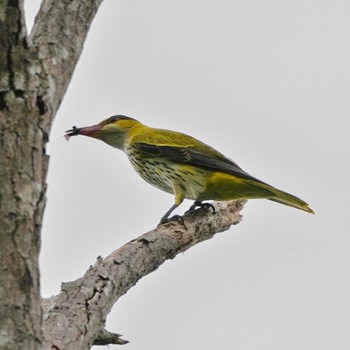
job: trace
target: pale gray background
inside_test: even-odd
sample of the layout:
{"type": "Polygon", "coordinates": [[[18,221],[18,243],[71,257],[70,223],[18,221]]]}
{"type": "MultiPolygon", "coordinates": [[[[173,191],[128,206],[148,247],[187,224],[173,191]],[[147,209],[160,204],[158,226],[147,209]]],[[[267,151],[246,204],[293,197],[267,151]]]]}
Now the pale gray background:
{"type": "MultiPolygon", "coordinates": [[[[103,3],[91,28],[85,48],[52,130],[48,152],[51,156],[48,180],[48,202],[45,218],[41,259],[43,296],[58,293],[61,282],[73,280],[81,276],[98,255],[106,256],[114,249],[154,227],[160,217],[173,203],[173,198],[143,182],[133,170],[123,153],[95,140],[81,137],[67,143],[62,136],[67,128],[94,124],[113,114],[125,114],[136,118],[148,125],[182,131],[203,140],[233,159],[252,175],[306,200],[316,212],[316,216],[264,200],[249,201],[244,211],[244,221],[238,226],[186,252],[141,281],[120,300],[108,319],[108,329],[121,333],[132,342],[124,349],[241,349],[245,350],[350,349],[350,307],[349,206],[350,94],[350,2],[337,0],[196,1],[190,0],[165,1],[161,0],[109,1],[103,3]]],[[[26,6],[30,27],[39,1],[29,0],[26,6]]],[[[183,213],[190,203],[186,202],[178,212],[183,213]]]]}

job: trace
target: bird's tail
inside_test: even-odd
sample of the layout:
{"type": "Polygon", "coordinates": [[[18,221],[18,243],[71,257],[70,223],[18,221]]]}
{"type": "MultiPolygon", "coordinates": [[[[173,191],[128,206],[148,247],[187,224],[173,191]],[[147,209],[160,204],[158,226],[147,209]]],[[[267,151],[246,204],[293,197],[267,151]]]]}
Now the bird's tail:
{"type": "Polygon", "coordinates": [[[275,196],[268,198],[268,199],[279,203],[299,209],[307,212],[313,214],[315,214],[313,210],[312,210],[306,202],[297,197],[283,191],[274,188],[273,192],[275,196]]]}

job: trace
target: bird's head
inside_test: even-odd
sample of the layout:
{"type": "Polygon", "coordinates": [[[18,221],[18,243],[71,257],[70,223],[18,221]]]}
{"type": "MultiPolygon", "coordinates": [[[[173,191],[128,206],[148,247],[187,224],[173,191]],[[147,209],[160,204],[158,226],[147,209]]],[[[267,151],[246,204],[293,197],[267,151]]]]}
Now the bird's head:
{"type": "Polygon", "coordinates": [[[87,127],[79,127],[81,128],[75,126],[71,129],[66,131],[65,137],[68,141],[71,136],[82,135],[95,138],[105,142],[113,147],[123,150],[125,145],[125,142],[132,129],[143,124],[134,119],[126,116],[120,115],[116,115],[108,118],[95,125],[87,127]]]}

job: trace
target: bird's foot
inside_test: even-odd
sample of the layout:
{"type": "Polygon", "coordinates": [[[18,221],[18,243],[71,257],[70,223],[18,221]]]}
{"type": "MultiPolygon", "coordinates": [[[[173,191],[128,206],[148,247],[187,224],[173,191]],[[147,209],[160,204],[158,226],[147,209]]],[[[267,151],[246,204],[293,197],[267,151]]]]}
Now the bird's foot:
{"type": "Polygon", "coordinates": [[[188,213],[194,211],[197,207],[202,208],[212,209],[214,215],[216,212],[215,207],[210,203],[204,202],[206,203],[204,203],[200,201],[195,201],[191,206],[185,213],[188,213]]]}
{"type": "Polygon", "coordinates": [[[171,217],[163,217],[160,222],[158,226],[160,225],[174,221],[178,222],[179,223],[184,226],[185,229],[187,229],[186,225],[185,225],[183,217],[179,215],[175,215],[171,217]]]}

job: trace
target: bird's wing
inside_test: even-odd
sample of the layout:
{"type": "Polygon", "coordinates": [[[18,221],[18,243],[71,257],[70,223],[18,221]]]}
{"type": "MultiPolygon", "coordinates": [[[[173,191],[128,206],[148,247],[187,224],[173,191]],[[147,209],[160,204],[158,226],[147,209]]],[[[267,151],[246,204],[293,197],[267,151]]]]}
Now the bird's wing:
{"type": "Polygon", "coordinates": [[[211,147],[201,143],[197,147],[192,145],[186,147],[175,145],[168,146],[166,145],[157,145],[149,143],[137,142],[133,144],[138,150],[147,155],[154,157],[161,158],[167,161],[195,166],[213,171],[218,171],[238,177],[261,182],[261,181],[253,177],[240,168],[238,165],[211,147]]]}

